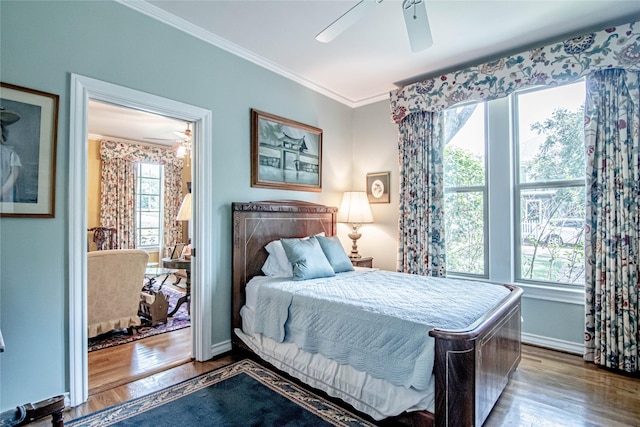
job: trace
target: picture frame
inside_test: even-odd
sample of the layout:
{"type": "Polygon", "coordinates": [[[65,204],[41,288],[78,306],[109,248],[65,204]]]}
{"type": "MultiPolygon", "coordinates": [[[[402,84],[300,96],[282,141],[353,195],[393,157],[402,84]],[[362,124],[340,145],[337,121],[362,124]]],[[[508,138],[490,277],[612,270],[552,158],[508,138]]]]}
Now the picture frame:
{"type": "Polygon", "coordinates": [[[1,159],[8,160],[0,165],[0,208],[0,217],[28,217],[51,218],[55,217],[55,185],[59,96],[58,95],[0,82],[0,124],[2,128],[2,137],[0,141],[1,159]]]}
{"type": "Polygon", "coordinates": [[[251,108],[251,187],[320,192],[322,188],[322,141],[323,133],[322,129],[251,108]]]}
{"type": "Polygon", "coordinates": [[[366,191],[368,198],[370,204],[381,203],[390,203],[390,172],[378,172],[376,173],[368,173],[366,176],[366,191]]]}

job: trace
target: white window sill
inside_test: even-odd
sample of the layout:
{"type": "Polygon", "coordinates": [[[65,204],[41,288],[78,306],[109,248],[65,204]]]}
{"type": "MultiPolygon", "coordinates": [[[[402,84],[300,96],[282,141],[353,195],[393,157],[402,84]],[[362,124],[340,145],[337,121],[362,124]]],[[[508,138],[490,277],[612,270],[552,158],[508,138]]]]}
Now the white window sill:
{"type": "Polygon", "coordinates": [[[523,297],[558,302],[580,305],[584,305],[585,301],[585,292],[583,288],[568,288],[537,284],[527,283],[515,283],[514,285],[522,288],[524,292],[523,297]]]}

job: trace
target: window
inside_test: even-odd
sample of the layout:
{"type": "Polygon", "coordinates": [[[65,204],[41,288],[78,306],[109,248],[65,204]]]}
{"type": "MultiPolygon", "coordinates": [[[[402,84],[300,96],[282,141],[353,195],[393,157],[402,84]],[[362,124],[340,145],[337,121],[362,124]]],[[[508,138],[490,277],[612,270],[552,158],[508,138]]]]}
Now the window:
{"type": "Polygon", "coordinates": [[[154,249],[158,250],[161,246],[161,239],[163,232],[163,221],[162,202],[163,194],[162,190],[163,186],[163,174],[162,165],[147,163],[136,163],[136,211],[135,215],[136,231],[136,248],[154,249]]]}
{"type": "Polygon", "coordinates": [[[584,150],[583,111],[585,95],[584,82],[571,85],[524,92],[515,95],[514,107],[516,127],[516,165],[519,172],[516,176],[516,202],[519,207],[520,234],[517,255],[516,279],[569,284],[584,284],[585,154],[584,150]]]}
{"type": "Polygon", "coordinates": [[[486,167],[485,156],[485,112],[484,103],[447,110],[444,115],[443,137],[445,144],[444,184],[446,213],[445,217],[447,269],[452,272],[482,276],[486,276],[486,212],[487,188],[485,176],[486,167]]]}
{"type": "Polygon", "coordinates": [[[515,282],[559,287],[584,284],[585,161],[583,128],[584,81],[568,85],[522,91],[509,97],[470,106],[449,109],[442,114],[444,150],[445,229],[448,274],[484,277],[497,282],[515,282]]]}

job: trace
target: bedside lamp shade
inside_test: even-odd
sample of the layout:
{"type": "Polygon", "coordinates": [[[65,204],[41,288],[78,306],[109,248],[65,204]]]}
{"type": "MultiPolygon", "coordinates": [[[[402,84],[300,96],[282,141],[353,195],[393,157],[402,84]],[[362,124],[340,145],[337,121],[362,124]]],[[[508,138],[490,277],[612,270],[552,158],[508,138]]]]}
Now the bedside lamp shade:
{"type": "Polygon", "coordinates": [[[352,250],[349,256],[355,259],[362,257],[358,252],[357,241],[362,235],[357,232],[363,223],[372,223],[373,219],[367,195],[364,191],[350,191],[344,193],[341,205],[338,214],[337,222],[351,223],[353,227],[353,231],[349,235],[352,241],[352,250]]]}

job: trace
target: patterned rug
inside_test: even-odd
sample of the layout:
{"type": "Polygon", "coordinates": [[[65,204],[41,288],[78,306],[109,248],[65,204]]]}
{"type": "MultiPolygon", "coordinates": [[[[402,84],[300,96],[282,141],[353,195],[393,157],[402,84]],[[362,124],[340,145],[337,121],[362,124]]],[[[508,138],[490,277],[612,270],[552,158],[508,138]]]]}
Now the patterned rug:
{"type": "Polygon", "coordinates": [[[143,397],[135,399],[65,423],[68,427],[134,426],[138,427],[181,426],[278,426],[314,427],[318,426],[373,427],[373,424],[301,388],[277,374],[250,360],[242,360],[231,365],[186,381],[143,397]]]}
{"type": "MultiPolygon", "coordinates": [[[[148,337],[185,328],[190,326],[190,317],[187,311],[187,305],[185,302],[179,309],[173,317],[169,317],[166,323],[159,323],[155,327],[151,327],[149,322],[144,321],[141,327],[130,336],[126,329],[117,330],[88,339],[88,351],[90,352],[123,344],[148,337]]],[[[167,295],[169,303],[169,312],[171,312],[177,301],[180,297],[184,295],[184,291],[177,290],[170,285],[164,285],[161,291],[167,295]]]]}

